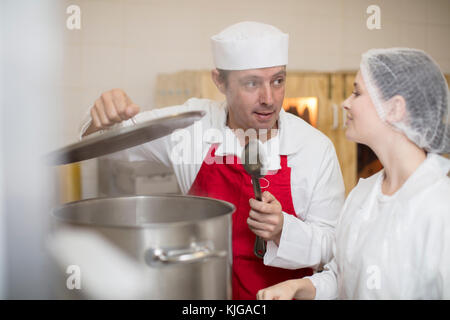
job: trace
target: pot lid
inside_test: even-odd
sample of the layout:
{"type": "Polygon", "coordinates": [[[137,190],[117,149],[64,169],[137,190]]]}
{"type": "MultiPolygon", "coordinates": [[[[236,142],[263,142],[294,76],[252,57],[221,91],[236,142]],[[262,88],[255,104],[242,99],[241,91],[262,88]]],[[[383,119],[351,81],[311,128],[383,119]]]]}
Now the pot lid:
{"type": "Polygon", "coordinates": [[[92,136],[88,136],[79,142],[62,148],[49,153],[46,157],[46,163],[53,165],[62,165],[77,162],[94,158],[109,154],[129,148],[154,140],[172,133],[176,129],[188,127],[205,115],[205,111],[190,111],[188,112],[174,114],[160,118],[150,120],[130,126],[110,130],[102,134],[92,134],[92,136]]]}

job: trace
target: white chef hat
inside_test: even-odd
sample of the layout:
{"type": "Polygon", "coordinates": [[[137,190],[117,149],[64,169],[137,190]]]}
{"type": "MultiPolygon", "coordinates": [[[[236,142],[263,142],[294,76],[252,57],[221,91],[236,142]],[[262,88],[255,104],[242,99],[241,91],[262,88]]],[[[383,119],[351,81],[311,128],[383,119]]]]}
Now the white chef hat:
{"type": "Polygon", "coordinates": [[[211,38],[213,57],[216,68],[226,70],[243,70],[287,65],[288,61],[288,44],[289,36],[273,26],[266,24],[255,22],[241,22],[230,26],[218,34],[211,38]]]}

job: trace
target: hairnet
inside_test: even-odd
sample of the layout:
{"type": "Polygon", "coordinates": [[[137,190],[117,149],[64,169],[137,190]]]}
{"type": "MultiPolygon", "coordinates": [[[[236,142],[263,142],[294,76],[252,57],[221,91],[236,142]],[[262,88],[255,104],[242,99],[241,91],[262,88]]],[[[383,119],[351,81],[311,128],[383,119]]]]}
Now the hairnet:
{"type": "Polygon", "coordinates": [[[450,134],[449,130],[450,122],[448,90],[446,81],[437,64],[424,52],[420,50],[404,48],[391,48],[389,49],[372,49],[363,54],[360,66],[362,76],[370,96],[381,119],[386,122],[386,116],[392,105],[391,98],[397,95],[402,96],[406,102],[406,115],[401,121],[389,123],[394,127],[403,132],[412,142],[429,152],[438,153],[450,153],[450,134]]]}

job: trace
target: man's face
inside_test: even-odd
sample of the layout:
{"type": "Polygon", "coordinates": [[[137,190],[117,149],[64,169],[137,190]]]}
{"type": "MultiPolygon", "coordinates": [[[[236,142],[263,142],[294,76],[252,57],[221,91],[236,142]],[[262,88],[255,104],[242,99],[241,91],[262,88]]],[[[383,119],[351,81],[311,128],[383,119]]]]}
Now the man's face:
{"type": "Polygon", "coordinates": [[[283,102],[285,90],[286,70],[284,66],[257,69],[229,71],[225,87],[221,90],[226,96],[229,112],[228,125],[231,129],[269,129],[276,128],[279,114],[283,102]]]}

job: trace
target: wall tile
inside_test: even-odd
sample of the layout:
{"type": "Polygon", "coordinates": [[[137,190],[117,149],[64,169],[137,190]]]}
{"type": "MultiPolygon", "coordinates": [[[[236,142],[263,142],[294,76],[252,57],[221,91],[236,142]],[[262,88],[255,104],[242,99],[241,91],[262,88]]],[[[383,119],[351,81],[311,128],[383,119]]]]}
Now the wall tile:
{"type": "Polygon", "coordinates": [[[83,82],[85,86],[97,86],[104,87],[121,86],[123,79],[123,69],[124,49],[119,46],[99,45],[84,45],[82,48],[82,66],[83,82]]]}
{"type": "Polygon", "coordinates": [[[367,8],[371,5],[378,5],[380,9],[381,20],[388,19],[398,19],[403,14],[404,14],[401,0],[379,0],[375,1],[371,0],[341,0],[341,11],[344,18],[353,18],[364,19],[365,22],[369,16],[367,12],[367,8]]]}
{"type": "Polygon", "coordinates": [[[428,7],[427,14],[427,19],[428,23],[435,24],[439,24],[450,25],[450,1],[448,0],[434,0],[432,1],[426,1],[428,7]]]}
{"type": "Polygon", "coordinates": [[[427,25],[423,23],[421,24],[416,24],[405,22],[400,24],[400,29],[399,46],[406,47],[416,48],[418,49],[427,50],[427,25]]]}
{"type": "Polygon", "coordinates": [[[401,14],[397,17],[396,17],[399,21],[413,23],[426,23],[427,19],[428,3],[432,2],[434,1],[414,0],[401,0],[400,6],[401,8],[401,14]]]}
{"type": "Polygon", "coordinates": [[[79,87],[83,85],[82,68],[82,49],[81,44],[66,44],[63,48],[63,54],[62,77],[62,81],[64,85],[71,86],[77,86],[79,87]]]}
{"type": "Polygon", "coordinates": [[[427,52],[431,55],[436,59],[448,59],[450,50],[450,26],[442,25],[433,25],[429,24],[427,28],[427,52]]]}
{"type": "Polygon", "coordinates": [[[101,1],[97,0],[95,1],[84,1],[81,8],[82,12],[82,20],[83,42],[85,44],[92,44],[97,45],[101,44],[116,45],[122,45],[123,41],[124,25],[123,2],[117,0],[101,1]]]}

